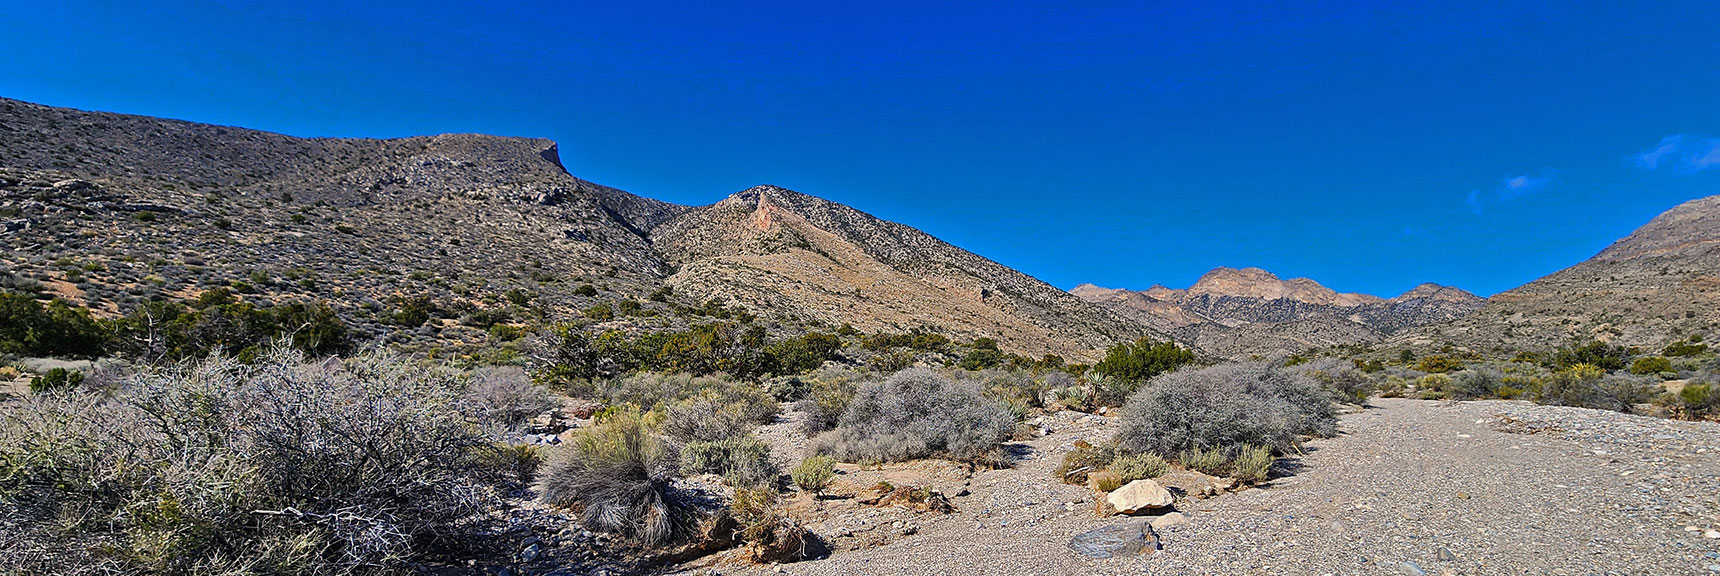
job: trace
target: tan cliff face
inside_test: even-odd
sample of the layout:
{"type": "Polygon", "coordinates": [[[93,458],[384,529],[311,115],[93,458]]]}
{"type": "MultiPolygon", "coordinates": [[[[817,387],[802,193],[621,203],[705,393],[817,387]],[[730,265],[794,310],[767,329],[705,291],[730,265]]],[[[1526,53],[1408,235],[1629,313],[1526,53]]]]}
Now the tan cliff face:
{"type": "Polygon", "coordinates": [[[1711,334],[1720,329],[1720,195],[1692,200],[1671,208],[1590,259],[1495,296],[1476,314],[1445,324],[1429,326],[1395,336],[1388,345],[1416,347],[1452,345],[1481,352],[1511,353],[1517,350],[1544,350],[1578,341],[1601,340],[1653,350],[1692,334],[1711,334]]]}
{"type": "Polygon", "coordinates": [[[1428,283],[1388,300],[1365,294],[1339,293],[1305,277],[1283,280],[1263,269],[1219,267],[1207,273],[1186,291],[1156,285],[1144,291],[1103,288],[1086,283],[1070,293],[1132,318],[1211,354],[1234,357],[1293,352],[1325,346],[1376,342],[1389,335],[1408,328],[1445,321],[1468,314],[1480,306],[1481,299],[1464,290],[1428,283]]]}

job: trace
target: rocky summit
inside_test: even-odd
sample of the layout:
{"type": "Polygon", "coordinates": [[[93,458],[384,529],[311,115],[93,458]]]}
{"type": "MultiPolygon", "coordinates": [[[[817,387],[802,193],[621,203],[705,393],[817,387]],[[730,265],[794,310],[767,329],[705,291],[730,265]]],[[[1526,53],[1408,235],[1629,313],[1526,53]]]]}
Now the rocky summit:
{"type": "Polygon", "coordinates": [[[1335,345],[1373,343],[1410,328],[1446,322],[1469,315],[1481,306],[1483,299],[1457,288],[1427,283],[1389,300],[1365,294],[1339,293],[1308,278],[1282,279],[1263,269],[1217,267],[1187,289],[1171,289],[1158,285],[1143,291],[1103,288],[1087,283],[1070,290],[1072,294],[1126,316],[1210,354],[1233,357],[1270,353],[1287,353],[1335,345]]]}

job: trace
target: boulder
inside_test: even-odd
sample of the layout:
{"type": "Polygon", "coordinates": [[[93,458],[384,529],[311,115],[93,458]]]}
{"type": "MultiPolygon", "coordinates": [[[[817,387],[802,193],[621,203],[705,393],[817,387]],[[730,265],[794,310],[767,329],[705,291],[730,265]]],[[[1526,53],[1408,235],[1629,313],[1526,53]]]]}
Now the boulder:
{"type": "Polygon", "coordinates": [[[1185,525],[1189,523],[1188,517],[1180,512],[1171,512],[1151,520],[1150,524],[1155,531],[1162,531],[1177,526],[1185,525]]]}
{"type": "Polygon", "coordinates": [[[1161,546],[1157,535],[1148,523],[1136,521],[1105,526],[1074,536],[1068,544],[1069,548],[1089,558],[1102,559],[1133,556],[1160,550],[1161,546]]]}
{"type": "Polygon", "coordinates": [[[1129,483],[1109,494],[1105,500],[1121,514],[1136,514],[1147,510],[1167,508],[1174,504],[1174,497],[1169,491],[1151,479],[1141,479],[1129,483]]]}

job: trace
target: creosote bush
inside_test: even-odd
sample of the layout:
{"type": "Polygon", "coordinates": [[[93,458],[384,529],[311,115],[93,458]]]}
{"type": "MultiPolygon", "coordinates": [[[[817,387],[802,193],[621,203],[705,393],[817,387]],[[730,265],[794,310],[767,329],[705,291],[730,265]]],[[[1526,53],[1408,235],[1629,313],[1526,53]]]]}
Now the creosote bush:
{"type": "Polygon", "coordinates": [[[1296,369],[1255,362],[1223,365],[1200,369],[1185,369],[1158,376],[1135,393],[1124,408],[1122,427],[1115,438],[1119,449],[1128,452],[1173,455],[1192,449],[1228,450],[1245,445],[1262,446],[1279,453],[1296,449],[1302,436],[1330,437],[1336,432],[1336,413],[1329,396],[1312,379],[1296,369]]]}
{"type": "Polygon", "coordinates": [[[459,410],[456,372],[377,353],[310,364],[299,353],[280,348],[247,365],[221,358],[139,372],[100,393],[69,392],[34,396],[0,407],[0,538],[9,548],[0,558],[0,573],[56,573],[73,565],[93,572],[175,574],[350,573],[402,567],[407,560],[458,550],[478,538],[499,502],[484,478],[493,474],[479,457],[489,446],[459,410]]]}
{"type": "Polygon", "coordinates": [[[1632,411],[1634,405],[1652,401],[1661,391],[1656,377],[1607,374],[1601,367],[1585,364],[1575,364],[1568,368],[1556,371],[1543,380],[1541,387],[1534,392],[1536,402],[1545,404],[1591,408],[1627,412],[1632,411]]]}
{"type": "Polygon", "coordinates": [[[1000,447],[1013,435],[1015,420],[1002,404],[985,397],[972,383],[960,382],[930,369],[912,368],[897,373],[880,382],[872,382],[861,386],[841,417],[837,427],[816,437],[813,443],[814,451],[851,462],[885,462],[937,457],[963,461],[1001,462],[1000,447]]]}

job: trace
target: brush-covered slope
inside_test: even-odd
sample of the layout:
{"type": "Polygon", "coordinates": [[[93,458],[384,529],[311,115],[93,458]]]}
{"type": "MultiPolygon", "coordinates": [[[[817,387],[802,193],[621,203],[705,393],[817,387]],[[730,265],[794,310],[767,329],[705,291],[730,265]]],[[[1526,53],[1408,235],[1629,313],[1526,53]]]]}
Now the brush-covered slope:
{"type": "Polygon", "coordinates": [[[711,297],[725,297],[783,332],[851,324],[869,330],[938,327],[957,340],[993,336],[1013,352],[1089,359],[1104,345],[1144,333],[1140,327],[1033,279],[910,228],[805,195],[762,186],[708,207],[679,206],[593,184],[567,174],[549,140],[473,135],[444,135],[382,140],[308,138],[147,117],[71,110],[0,99],[0,246],[0,277],[10,284],[46,290],[110,313],[123,313],[152,298],[183,298],[213,287],[231,287],[247,300],[326,299],[365,333],[380,334],[401,299],[423,297],[433,304],[436,318],[401,337],[482,344],[485,326],[499,318],[519,324],[580,318],[580,311],[596,304],[638,300],[644,312],[603,321],[599,327],[646,329],[703,321],[686,315],[711,297]],[[676,288],[668,303],[646,300],[663,286],[676,288]]]}
{"type": "Polygon", "coordinates": [[[1720,195],[1688,201],[1660,215],[1590,259],[1514,289],[1493,296],[1479,312],[1456,321],[1408,333],[1393,342],[1407,345],[1454,344],[1482,351],[1502,351],[1546,349],[1581,340],[1604,340],[1621,344],[1654,348],[1692,334],[1710,334],[1720,327],[1720,195]]]}
{"type": "Polygon", "coordinates": [[[1365,294],[1339,293],[1307,278],[1282,279],[1260,268],[1237,269],[1222,267],[1210,271],[1185,291],[1158,286],[1142,291],[1102,288],[1088,284],[1072,289],[1072,294],[1105,307],[1212,354],[1231,357],[1285,353],[1336,345],[1370,343],[1405,329],[1445,321],[1471,313],[1481,305],[1481,299],[1463,290],[1427,283],[1389,300],[1365,294]]]}

